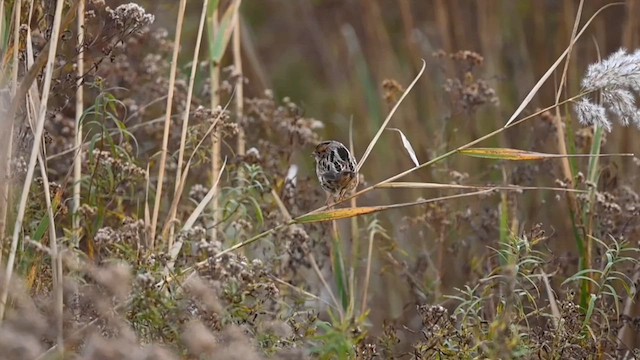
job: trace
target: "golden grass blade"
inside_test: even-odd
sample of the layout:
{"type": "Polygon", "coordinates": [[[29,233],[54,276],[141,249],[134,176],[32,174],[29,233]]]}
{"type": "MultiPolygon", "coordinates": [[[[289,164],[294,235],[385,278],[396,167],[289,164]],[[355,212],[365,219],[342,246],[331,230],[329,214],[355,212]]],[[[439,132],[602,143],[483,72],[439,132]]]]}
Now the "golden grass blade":
{"type": "Polygon", "coordinates": [[[376,134],[369,144],[362,157],[358,163],[357,168],[358,172],[362,167],[372,150],[375,145],[378,141],[382,133],[397,110],[399,106],[415,85],[424,72],[426,67],[426,63],[424,59],[422,59],[422,65],[421,69],[417,75],[411,83],[406,89],[402,95],[392,109],[376,134]]]}
{"type": "Polygon", "coordinates": [[[351,208],[344,208],[324,211],[306,214],[296,218],[293,221],[297,223],[311,223],[329,221],[365,215],[387,210],[414,206],[434,202],[454,199],[456,198],[480,195],[494,190],[494,188],[486,189],[468,193],[452,195],[429,199],[425,199],[412,202],[378,206],[351,208]]]}
{"type": "Polygon", "coordinates": [[[385,209],[385,206],[376,206],[372,207],[367,207],[345,208],[324,211],[307,215],[300,217],[295,220],[296,223],[312,223],[319,222],[330,221],[354,217],[373,213],[381,211],[385,209]]]}
{"type": "Polygon", "coordinates": [[[416,154],[411,144],[405,135],[400,129],[394,128],[390,128],[386,130],[396,131],[400,134],[403,145],[405,149],[406,150],[415,166],[419,166],[421,164],[420,163],[417,158],[416,154]]]}
{"type": "Polygon", "coordinates": [[[556,61],[551,66],[540,79],[532,89],[509,119],[505,125],[505,128],[511,124],[516,119],[537,93],[538,91],[559,65],[562,61],[569,53],[576,42],[586,30],[593,19],[602,11],[611,6],[620,5],[624,5],[624,2],[618,2],[605,5],[595,12],[582,28],[580,32],[573,38],[569,45],[556,61]]]}
{"type": "Polygon", "coordinates": [[[171,113],[173,101],[173,96],[175,88],[175,82],[182,31],[182,26],[184,19],[186,4],[186,0],[181,0],[179,7],[176,25],[176,31],[169,79],[168,92],[165,115],[163,139],[158,172],[157,186],[151,222],[150,234],[151,246],[152,250],[155,246],[155,239],[156,229],[159,213],[163,187],[166,165],[166,161],[168,150],[169,131],[171,127],[171,113]]]}
{"type": "Polygon", "coordinates": [[[460,153],[464,155],[475,157],[491,159],[510,160],[539,160],[551,157],[549,154],[545,154],[529,151],[505,148],[472,148],[470,149],[461,150],[460,153]]]}
{"type": "Polygon", "coordinates": [[[524,161],[535,160],[541,160],[551,158],[582,157],[602,157],[611,156],[626,157],[633,156],[633,154],[600,154],[596,155],[588,154],[552,154],[506,148],[472,148],[466,149],[460,151],[461,154],[469,156],[482,158],[504,160],[524,161]]]}

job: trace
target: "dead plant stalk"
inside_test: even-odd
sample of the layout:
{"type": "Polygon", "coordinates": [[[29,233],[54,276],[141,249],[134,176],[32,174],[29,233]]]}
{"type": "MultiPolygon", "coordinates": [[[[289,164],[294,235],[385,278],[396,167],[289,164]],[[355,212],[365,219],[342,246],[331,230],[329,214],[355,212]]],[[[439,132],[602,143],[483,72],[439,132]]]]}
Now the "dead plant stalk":
{"type": "Polygon", "coordinates": [[[159,164],[157,185],[154,204],[151,221],[150,232],[150,242],[152,250],[155,246],[155,240],[157,223],[161,204],[163,185],[166,168],[166,162],[168,151],[168,147],[169,133],[171,125],[171,115],[177,68],[178,58],[181,42],[182,29],[183,25],[186,6],[186,0],[180,0],[176,26],[176,31],[169,79],[168,92],[166,107],[162,145],[159,164]]]}
{"type": "MultiPolygon", "coordinates": [[[[187,96],[185,109],[183,115],[183,120],[181,138],[179,149],[176,178],[174,193],[174,199],[177,203],[181,197],[181,188],[179,179],[181,179],[187,135],[192,98],[196,75],[199,62],[198,60],[204,28],[209,0],[203,0],[202,8],[194,52],[192,59],[191,73],[190,73],[187,96]]],[[[168,248],[171,249],[173,245],[174,231],[174,226],[172,226],[168,237],[168,248]]],[[[166,223],[173,223],[176,216],[177,206],[172,208],[168,221],[166,223]]],[[[185,173],[188,173],[189,169],[185,168],[185,173]]]]}
{"type": "Polygon", "coordinates": [[[13,274],[13,270],[19,239],[21,233],[30,187],[32,183],[38,155],[40,151],[41,140],[44,130],[44,123],[51,86],[54,64],[56,56],[58,40],[61,28],[62,10],[64,4],[64,0],[57,0],[56,5],[51,36],[50,45],[48,50],[42,94],[37,116],[36,128],[33,145],[30,156],[27,172],[23,186],[17,215],[12,238],[11,246],[7,263],[4,281],[4,286],[0,295],[0,322],[4,318],[9,290],[9,285],[13,274]]]}

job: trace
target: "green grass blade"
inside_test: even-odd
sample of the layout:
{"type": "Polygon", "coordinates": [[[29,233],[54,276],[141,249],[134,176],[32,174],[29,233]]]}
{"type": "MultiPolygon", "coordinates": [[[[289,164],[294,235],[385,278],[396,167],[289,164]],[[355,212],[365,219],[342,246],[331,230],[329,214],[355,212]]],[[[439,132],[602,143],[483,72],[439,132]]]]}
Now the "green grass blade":
{"type": "MultiPolygon", "coordinates": [[[[209,48],[211,61],[215,64],[218,64],[224,55],[228,46],[234,26],[234,19],[238,12],[241,0],[234,0],[229,6],[223,15],[220,21],[219,30],[217,34],[214,34],[213,38],[210,37],[210,43],[209,48]]],[[[207,28],[211,29],[211,25],[207,28]]]]}
{"type": "Polygon", "coordinates": [[[347,285],[347,281],[346,274],[344,270],[344,262],[343,255],[341,249],[341,243],[339,238],[334,237],[332,246],[333,258],[333,262],[334,275],[337,287],[338,293],[343,309],[346,310],[349,308],[349,290],[347,285]]]}
{"type": "Polygon", "coordinates": [[[214,49],[214,40],[216,35],[214,32],[214,15],[216,17],[219,4],[219,0],[210,0],[208,4],[206,22],[207,20],[207,36],[209,40],[207,42],[210,59],[213,59],[214,49]]]}

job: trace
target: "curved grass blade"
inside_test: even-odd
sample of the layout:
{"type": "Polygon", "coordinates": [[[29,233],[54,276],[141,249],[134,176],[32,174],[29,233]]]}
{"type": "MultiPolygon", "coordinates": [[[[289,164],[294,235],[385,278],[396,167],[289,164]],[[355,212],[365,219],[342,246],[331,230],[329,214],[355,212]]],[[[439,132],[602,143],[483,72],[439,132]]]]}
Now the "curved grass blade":
{"type": "Polygon", "coordinates": [[[415,85],[424,72],[426,67],[426,63],[424,59],[422,59],[422,65],[421,69],[394,106],[378,131],[370,142],[365,151],[362,157],[357,165],[357,171],[359,171],[368,157],[376,143],[377,143],[382,133],[397,110],[399,106],[415,85]]]}
{"type": "Polygon", "coordinates": [[[403,145],[405,149],[409,155],[415,166],[419,166],[421,164],[420,163],[417,158],[416,154],[411,144],[407,138],[401,130],[396,128],[390,128],[386,130],[395,131],[396,131],[400,134],[403,145]]]}

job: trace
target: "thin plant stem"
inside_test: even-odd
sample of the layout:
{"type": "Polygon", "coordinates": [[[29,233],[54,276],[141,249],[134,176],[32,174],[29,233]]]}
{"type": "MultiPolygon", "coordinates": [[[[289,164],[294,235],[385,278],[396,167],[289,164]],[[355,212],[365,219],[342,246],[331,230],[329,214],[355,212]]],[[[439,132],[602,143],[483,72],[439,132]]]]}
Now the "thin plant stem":
{"type": "MultiPolygon", "coordinates": [[[[212,214],[213,214],[212,224],[216,224],[220,223],[222,213],[219,210],[220,201],[219,200],[219,186],[218,182],[214,182],[218,177],[221,170],[222,157],[221,154],[221,134],[215,128],[211,134],[211,156],[212,160],[210,177],[212,182],[212,186],[216,187],[214,197],[210,204],[212,214]]],[[[210,99],[211,109],[214,110],[219,106],[220,102],[219,89],[220,65],[210,60],[210,99]]],[[[211,29],[210,34],[217,34],[219,30],[218,9],[216,8],[211,15],[210,23],[211,29]]],[[[209,236],[212,242],[217,240],[217,229],[212,225],[209,236]]],[[[210,38],[209,41],[215,41],[210,38]]]]}
{"type": "Polygon", "coordinates": [[[320,269],[316,262],[315,257],[313,253],[309,252],[308,256],[312,266],[318,277],[338,310],[341,319],[344,319],[344,313],[343,308],[338,301],[330,287],[324,278],[320,269]]]}
{"type": "MultiPolygon", "coordinates": [[[[358,218],[353,216],[350,223],[351,227],[351,250],[349,280],[350,303],[350,308],[355,310],[355,306],[356,273],[358,269],[359,257],[359,243],[358,218]]],[[[349,125],[349,148],[351,153],[355,156],[355,152],[353,136],[353,117],[351,117],[349,125]]],[[[349,205],[353,208],[357,207],[357,198],[352,198],[349,205]]]]}
{"type": "MultiPolygon", "coordinates": [[[[207,12],[207,8],[209,0],[203,0],[201,15],[196,40],[188,86],[187,96],[185,109],[183,115],[182,131],[178,157],[177,169],[174,193],[174,197],[179,200],[181,196],[180,181],[182,173],[182,169],[184,160],[185,144],[186,146],[190,111],[196,74],[199,63],[198,59],[200,50],[207,12]]],[[[174,226],[171,226],[168,241],[168,248],[171,249],[173,245],[174,226]]],[[[166,223],[172,223],[176,216],[177,211],[177,207],[174,207],[166,223]]]]}
{"type": "Polygon", "coordinates": [[[183,23],[186,5],[186,0],[180,0],[176,26],[176,31],[172,57],[167,98],[162,145],[160,157],[158,173],[157,185],[154,204],[152,215],[150,233],[150,241],[152,250],[155,246],[155,242],[156,230],[160,207],[166,167],[166,160],[168,152],[168,145],[169,133],[171,125],[171,114],[177,69],[178,58],[180,47],[183,23]]]}
{"type": "MultiPolygon", "coordinates": [[[[244,95],[243,78],[244,80],[241,53],[241,39],[240,12],[237,11],[234,18],[235,23],[233,33],[233,52],[234,66],[239,78],[236,84],[236,90],[237,94],[236,103],[236,116],[238,122],[242,122],[244,114],[244,95]]],[[[238,128],[237,148],[236,150],[238,155],[244,155],[246,151],[246,141],[244,129],[240,125],[238,128]]]]}
{"type": "Polygon", "coordinates": [[[51,264],[53,272],[53,289],[55,301],[55,320],[57,335],[57,340],[59,355],[62,356],[64,352],[63,313],[63,272],[59,258],[59,253],[58,249],[54,214],[51,200],[50,185],[43,156],[39,154],[39,164],[42,177],[47,214],[49,221],[49,235],[51,254],[51,264]]]}
{"type": "MultiPolygon", "coordinates": [[[[15,121],[11,118],[5,118],[4,121],[9,123],[9,130],[7,134],[6,142],[3,158],[0,162],[0,166],[4,167],[0,174],[4,179],[0,179],[0,250],[3,248],[5,233],[6,231],[8,211],[10,204],[9,194],[10,182],[5,180],[11,175],[11,155],[13,151],[14,125],[15,121]]],[[[19,64],[18,60],[19,50],[19,35],[22,0],[16,0],[14,4],[14,26],[13,39],[14,43],[13,50],[11,80],[11,95],[14,96],[16,95],[18,81],[18,68],[19,64]]],[[[0,262],[1,262],[4,251],[0,251],[0,262]]]]}
{"type": "Polygon", "coordinates": [[[370,232],[368,242],[367,261],[362,299],[361,310],[361,314],[363,315],[366,313],[368,305],[367,306],[368,298],[368,292],[370,281],[371,269],[372,261],[373,243],[375,236],[375,231],[370,232]]]}
{"type": "Polygon", "coordinates": [[[84,110],[84,92],[83,85],[84,63],[85,19],[84,15],[85,9],[85,0],[80,0],[77,11],[77,37],[78,53],[76,61],[76,74],[78,75],[75,104],[75,131],[74,146],[77,150],[74,159],[73,182],[72,222],[73,236],[73,247],[79,247],[80,218],[78,211],[81,204],[82,157],[83,127],[81,121],[84,110]]]}
{"type": "Polygon", "coordinates": [[[25,179],[23,186],[17,215],[12,238],[11,246],[7,263],[5,275],[3,282],[4,286],[0,295],[0,321],[4,320],[4,316],[7,302],[10,282],[13,275],[13,270],[19,239],[22,229],[27,203],[28,195],[33,178],[37,159],[40,150],[41,140],[44,130],[44,123],[51,86],[55,58],[56,58],[58,40],[60,32],[62,19],[62,9],[64,4],[64,0],[57,0],[56,5],[50,43],[46,63],[44,81],[42,88],[42,97],[38,111],[37,118],[35,135],[25,179]]]}
{"type": "MultiPolygon", "coordinates": [[[[49,224],[48,225],[51,261],[53,284],[54,301],[55,305],[54,311],[54,315],[57,333],[58,352],[62,355],[64,350],[63,321],[63,274],[62,265],[59,261],[59,255],[56,231],[54,211],[51,200],[50,185],[48,178],[44,153],[44,148],[38,154],[38,163],[42,179],[45,202],[49,224]]],[[[40,105],[38,101],[36,88],[33,86],[28,96],[27,119],[32,119],[40,105]]],[[[34,123],[34,121],[29,120],[30,125],[34,123]]]]}

